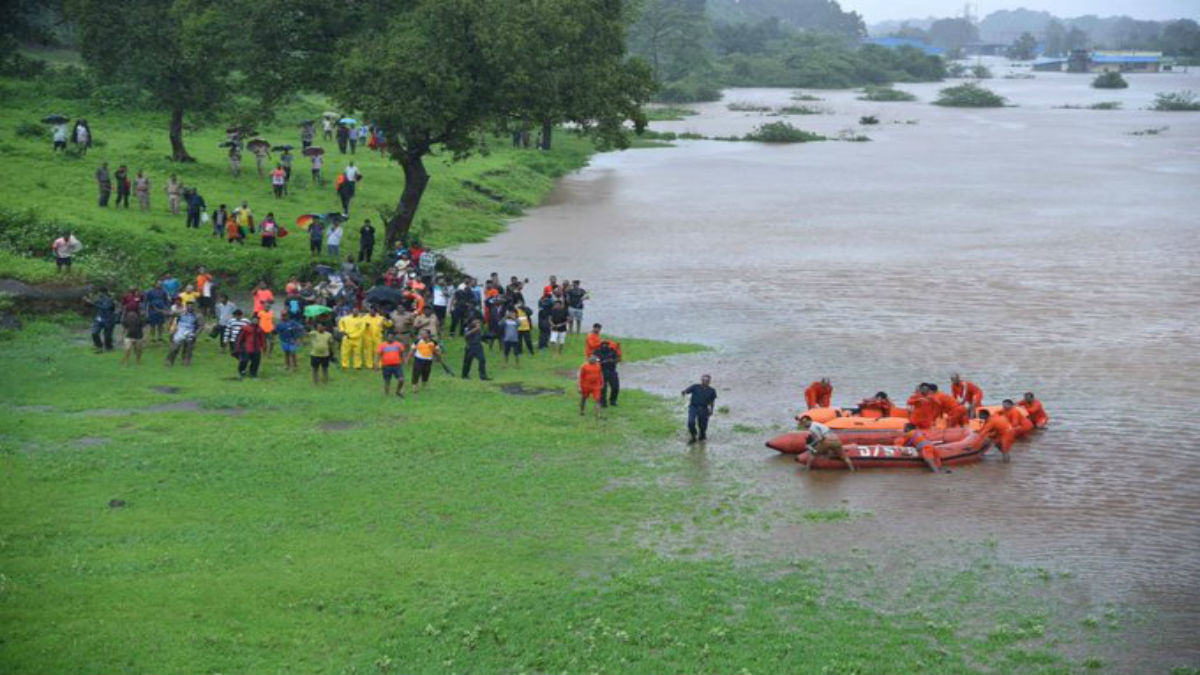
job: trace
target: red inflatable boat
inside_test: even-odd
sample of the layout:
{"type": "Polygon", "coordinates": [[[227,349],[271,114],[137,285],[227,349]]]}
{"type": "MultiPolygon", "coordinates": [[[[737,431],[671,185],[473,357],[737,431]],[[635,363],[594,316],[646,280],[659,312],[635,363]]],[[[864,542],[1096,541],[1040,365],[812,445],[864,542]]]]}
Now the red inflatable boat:
{"type": "MultiPolygon", "coordinates": [[[[903,446],[871,444],[848,444],[844,447],[856,469],[875,468],[927,468],[917,450],[911,447],[903,446]]],[[[980,461],[992,444],[972,432],[957,441],[937,444],[933,447],[939,452],[943,466],[953,466],[980,461]]],[[[817,457],[810,468],[817,469],[847,469],[845,463],[837,458],[817,457]]],[[[805,451],[796,456],[796,462],[808,463],[809,453],[805,451]]]]}

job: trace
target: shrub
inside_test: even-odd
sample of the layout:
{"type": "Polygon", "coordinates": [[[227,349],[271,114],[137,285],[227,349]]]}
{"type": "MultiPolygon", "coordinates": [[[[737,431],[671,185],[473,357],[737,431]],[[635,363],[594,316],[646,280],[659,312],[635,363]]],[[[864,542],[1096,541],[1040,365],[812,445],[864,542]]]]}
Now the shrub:
{"type": "Polygon", "coordinates": [[[20,137],[27,138],[40,139],[46,137],[48,132],[45,126],[41,124],[30,122],[22,122],[15,127],[15,134],[20,137]]]}
{"type": "Polygon", "coordinates": [[[916,96],[906,91],[898,90],[889,86],[867,86],[862,91],[862,95],[858,97],[859,100],[883,102],[906,101],[911,101],[916,100],[916,96]]]}
{"type": "Polygon", "coordinates": [[[721,89],[714,83],[698,78],[688,78],[686,79],[664,84],[653,97],[654,101],[666,103],[681,103],[715,101],[721,100],[721,89]]]}
{"type": "Polygon", "coordinates": [[[793,95],[792,94],[791,99],[797,101],[809,101],[807,102],[823,101],[824,99],[809,94],[801,93],[797,93],[793,95]]]}
{"type": "Polygon", "coordinates": [[[153,101],[147,93],[139,87],[123,84],[102,85],[95,88],[90,97],[91,103],[96,107],[107,110],[139,110],[153,106],[153,101]]]}
{"type": "Polygon", "coordinates": [[[644,112],[646,121],[679,121],[688,116],[699,114],[695,110],[679,107],[667,106],[663,107],[646,108],[644,112]]]}
{"type": "Polygon", "coordinates": [[[1106,72],[1097,76],[1092,82],[1091,86],[1095,88],[1114,89],[1121,89],[1129,87],[1127,81],[1123,78],[1119,72],[1106,72]]]}
{"type": "Polygon", "coordinates": [[[860,117],[859,122],[860,125],[874,125],[879,124],[878,117],[871,115],[860,117]]]}
{"type": "Polygon", "coordinates": [[[949,78],[960,78],[966,76],[967,68],[964,64],[957,62],[952,62],[947,68],[946,73],[949,78]]]}
{"type": "Polygon", "coordinates": [[[49,92],[56,97],[75,100],[88,98],[92,93],[95,87],[94,82],[84,69],[74,66],[68,66],[52,71],[53,75],[48,82],[49,92]]]}
{"type": "Polygon", "coordinates": [[[1156,94],[1156,98],[1151,110],[1162,111],[1200,111],[1200,101],[1198,101],[1195,93],[1189,90],[1184,90],[1179,92],[1163,93],[1156,94]]]}
{"type": "Polygon", "coordinates": [[[977,64],[971,68],[971,72],[972,76],[978,79],[988,79],[993,77],[992,72],[985,66],[981,64],[977,64]]]}
{"type": "Polygon", "coordinates": [[[745,140],[769,143],[796,143],[826,140],[824,136],[796,128],[785,122],[779,121],[761,125],[752,132],[745,135],[745,140]]]}
{"type": "Polygon", "coordinates": [[[1003,107],[1006,103],[1006,99],[992,91],[975,83],[967,83],[940,90],[939,97],[933,104],[950,107],[1003,107]]]}

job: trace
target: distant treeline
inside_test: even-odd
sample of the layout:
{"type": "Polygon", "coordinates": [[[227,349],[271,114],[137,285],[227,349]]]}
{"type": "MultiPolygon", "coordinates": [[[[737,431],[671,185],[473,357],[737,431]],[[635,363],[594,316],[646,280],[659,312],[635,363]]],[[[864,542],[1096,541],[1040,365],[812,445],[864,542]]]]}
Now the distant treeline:
{"type": "Polygon", "coordinates": [[[751,86],[843,88],[892,82],[937,81],[946,74],[943,60],[913,48],[890,49],[860,44],[867,31],[858,13],[843,11],[835,0],[713,0],[646,0],[629,32],[631,53],[643,56],[660,84],[658,100],[676,102],[719,99],[722,86],[751,86]]]}

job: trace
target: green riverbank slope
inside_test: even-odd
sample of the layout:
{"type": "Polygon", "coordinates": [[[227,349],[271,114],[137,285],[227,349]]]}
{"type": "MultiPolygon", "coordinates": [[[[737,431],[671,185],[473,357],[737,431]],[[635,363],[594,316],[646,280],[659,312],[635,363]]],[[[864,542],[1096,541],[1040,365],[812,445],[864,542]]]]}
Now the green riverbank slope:
{"type": "MultiPolygon", "coordinates": [[[[296,145],[291,191],[283,199],[274,198],[268,177],[257,176],[253,154],[245,151],[241,176],[232,177],[223,147],[225,124],[218,120],[185,132],[185,143],[198,162],[180,165],[168,161],[167,115],[128,109],[102,99],[65,97],[70,88],[61,75],[32,82],[0,77],[0,152],[5,157],[4,180],[0,182],[0,277],[38,283],[56,278],[48,246],[61,228],[74,228],[85,247],[78,260],[76,281],[146,282],[167,269],[181,275],[205,264],[233,287],[246,287],[263,278],[277,281],[310,268],[307,235],[291,224],[303,213],[341,210],[332,182],[348,161],[354,161],[364,176],[352,205],[343,251],[357,252],[359,227],[369,217],[380,231],[377,253],[382,247],[381,213],[393,210],[403,185],[403,171],[377,153],[360,148],[355,155],[338,154],[336,143],[315,139],[326,150],[323,187],[312,183],[308,159],[299,155],[299,120],[316,118],[329,107],[317,98],[300,98],[277,113],[278,124],[258,128],[261,136],[275,144],[296,145]],[[270,211],[293,232],[273,250],[263,249],[253,234],[242,247],[212,236],[210,226],[186,230],[184,217],[169,215],[164,187],[173,171],[186,186],[197,186],[211,211],[224,202],[231,210],[246,199],[259,221],[270,211]],[[143,169],[152,181],[150,212],[139,212],[135,197],[129,210],[98,207],[94,172],[105,161],[111,172],[124,163],[133,175],[143,169]],[[49,126],[39,122],[50,113],[88,119],[97,143],[83,158],[76,153],[53,153],[49,126]]],[[[541,201],[557,177],[583,167],[595,149],[589,140],[567,133],[558,133],[552,151],[512,148],[508,138],[492,138],[487,151],[455,164],[445,154],[426,161],[432,178],[412,231],[428,245],[442,247],[481,240],[502,229],[506,220],[541,201]]]]}

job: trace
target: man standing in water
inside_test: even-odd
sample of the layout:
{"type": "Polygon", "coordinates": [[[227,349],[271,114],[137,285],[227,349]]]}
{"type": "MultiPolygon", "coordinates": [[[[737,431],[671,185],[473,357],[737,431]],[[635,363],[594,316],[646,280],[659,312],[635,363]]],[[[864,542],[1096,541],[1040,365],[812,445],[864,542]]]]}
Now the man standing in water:
{"type": "Polygon", "coordinates": [[[715,389],[710,386],[711,380],[710,375],[706,374],[702,376],[699,384],[694,384],[682,391],[680,395],[690,395],[687,424],[690,437],[688,444],[705,441],[709,418],[713,413],[713,408],[717,395],[715,389]]]}

